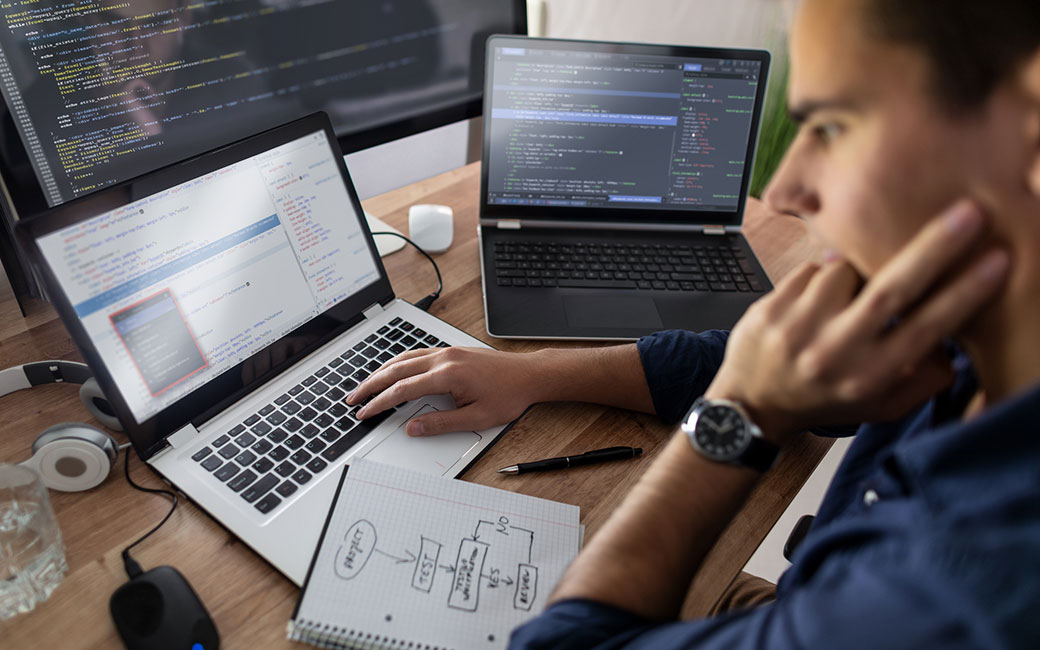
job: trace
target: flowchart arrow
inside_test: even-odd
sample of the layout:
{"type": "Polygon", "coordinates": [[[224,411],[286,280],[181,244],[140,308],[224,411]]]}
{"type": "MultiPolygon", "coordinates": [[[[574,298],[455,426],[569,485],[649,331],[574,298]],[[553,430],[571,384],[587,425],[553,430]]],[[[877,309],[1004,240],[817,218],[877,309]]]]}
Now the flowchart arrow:
{"type": "Polygon", "coordinates": [[[529,542],[528,563],[530,563],[532,558],[533,544],[534,532],[530,530],[514,526],[510,526],[510,528],[527,533],[529,536],[529,542]]]}
{"type": "Polygon", "coordinates": [[[456,568],[452,565],[439,565],[439,567],[449,573],[454,573],[456,568]]]}
{"type": "Polygon", "coordinates": [[[484,524],[494,525],[494,522],[485,520],[479,520],[474,530],[472,537],[473,540],[476,541],[480,539],[479,532],[480,526],[484,524]]]}
{"type": "Polygon", "coordinates": [[[412,552],[407,550],[405,551],[408,556],[407,558],[402,558],[391,554],[381,550],[377,548],[375,552],[390,558],[394,560],[397,564],[406,563],[411,563],[415,561],[416,557],[412,552]]]}
{"type": "Polygon", "coordinates": [[[493,569],[493,575],[484,574],[482,573],[480,577],[489,581],[488,588],[497,588],[502,582],[510,586],[513,582],[511,578],[499,578],[495,577],[496,574],[500,575],[500,571],[497,569],[493,569]]]}

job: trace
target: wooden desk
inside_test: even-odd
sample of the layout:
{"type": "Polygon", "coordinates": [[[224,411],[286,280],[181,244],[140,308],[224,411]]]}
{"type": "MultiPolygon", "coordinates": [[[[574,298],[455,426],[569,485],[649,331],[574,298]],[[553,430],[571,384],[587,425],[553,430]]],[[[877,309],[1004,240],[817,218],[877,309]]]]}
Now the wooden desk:
{"type": "MultiPolygon", "coordinates": [[[[673,430],[651,416],[585,404],[561,403],[534,406],[463,478],[475,482],[578,505],[588,534],[593,536],[655,456],[673,430]],[[562,455],[617,444],[640,446],[647,452],[641,459],[558,472],[505,477],[495,470],[525,458],[562,455]]],[[[121,646],[108,613],[108,598],[126,580],[119,554],[122,548],[155,525],[169,509],[166,499],[133,491],[123,478],[121,465],[100,487],[83,494],[50,493],[65,540],[70,573],[50,599],[31,612],[0,623],[4,648],[113,648],[121,646]]],[[[220,631],[224,648],[289,648],[284,629],[298,595],[297,588],[191,503],[182,502],[167,525],[133,552],[145,569],[168,563],[184,573],[206,604],[220,631]]],[[[406,232],[407,206],[420,201],[452,205],[455,212],[455,242],[449,251],[438,258],[446,287],[431,312],[501,350],[523,351],[574,344],[490,339],[485,330],[481,298],[476,231],[480,164],[474,164],[372,199],[364,205],[368,211],[406,232]]],[[[694,583],[684,614],[689,616],[703,615],[735,576],[826,451],[827,441],[804,436],[766,477],[710,555],[694,583]]],[[[0,398],[0,459],[24,460],[34,437],[49,424],[86,417],[73,386],[52,385],[0,398]]],[[[0,368],[46,358],[80,358],[54,311],[44,303],[31,305],[27,317],[22,318],[7,285],[0,288],[0,368]]],[[[750,205],[746,221],[746,234],[774,282],[816,251],[803,223],[795,218],[775,215],[756,202],[750,205]]],[[[436,286],[428,263],[410,248],[384,259],[399,297],[418,300],[436,286]]],[[[135,480],[157,487],[162,482],[135,457],[130,460],[135,480]]]]}

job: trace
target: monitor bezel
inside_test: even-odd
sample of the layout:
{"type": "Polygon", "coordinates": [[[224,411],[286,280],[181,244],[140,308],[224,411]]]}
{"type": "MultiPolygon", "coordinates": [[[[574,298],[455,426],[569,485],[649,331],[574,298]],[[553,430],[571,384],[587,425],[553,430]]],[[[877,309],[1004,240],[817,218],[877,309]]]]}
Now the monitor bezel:
{"type": "MultiPolygon", "coordinates": [[[[341,148],[345,154],[349,154],[430,130],[482,115],[483,101],[483,84],[481,89],[473,99],[456,102],[439,109],[390,123],[339,136],[341,148]]],[[[514,19],[511,33],[515,35],[526,35],[528,30],[526,0],[512,0],[514,19]]]]}
{"type": "Polygon", "coordinates": [[[569,224],[584,223],[625,224],[638,221],[641,225],[678,226],[695,224],[727,226],[739,226],[742,222],[747,200],[769,77],[771,55],[766,49],[722,48],[679,45],[525,37],[510,35],[492,35],[485,46],[485,78],[483,115],[488,115],[491,108],[491,87],[494,75],[495,47],[540,47],[544,49],[555,49],[627,54],[640,54],[700,58],[756,60],[762,64],[761,73],[756,91],[738,203],[734,211],[649,209],[641,211],[637,208],[531,206],[519,205],[491,204],[488,200],[489,168],[492,120],[485,117],[483,127],[482,161],[480,195],[480,219],[529,221],[536,226],[564,220],[569,224]]]}
{"type": "Polygon", "coordinates": [[[326,113],[316,113],[283,125],[64,203],[46,212],[18,222],[16,231],[23,249],[28,252],[34,270],[41,278],[58,313],[99,384],[139,455],[146,460],[163,448],[167,437],[188,424],[197,426],[278,376],[288,368],[363,320],[362,311],[377,303],[385,306],[395,299],[395,295],[370,231],[364,227],[362,231],[378,272],[377,280],[245,360],[235,365],[151,417],[138,422],[66,295],[46,261],[38,244],[40,238],[63,228],[87,220],[112,209],[106,199],[130,193],[124,204],[183,183],[318,131],[326,134],[358,219],[363,220],[363,211],[326,113]],[[315,337],[310,343],[249,382],[237,381],[246,365],[263,359],[264,352],[279,342],[304,334],[315,337]],[[308,329],[318,320],[328,320],[327,326],[316,335],[308,329]]]}

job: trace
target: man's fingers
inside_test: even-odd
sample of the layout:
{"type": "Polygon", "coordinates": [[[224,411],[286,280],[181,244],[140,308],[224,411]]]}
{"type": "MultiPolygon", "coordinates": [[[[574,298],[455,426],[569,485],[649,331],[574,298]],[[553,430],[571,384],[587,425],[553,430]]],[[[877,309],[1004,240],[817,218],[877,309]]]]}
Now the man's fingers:
{"type": "Polygon", "coordinates": [[[400,363],[429,356],[436,353],[440,350],[436,348],[423,348],[425,349],[409,350],[393,357],[381,366],[376,372],[380,372],[400,363]]]}
{"type": "Polygon", "coordinates": [[[1000,249],[988,252],[967,269],[960,273],[928,300],[906,316],[884,341],[882,355],[886,358],[914,364],[922,355],[959,329],[996,295],[1006,279],[1010,265],[1009,255],[1000,249]]]}
{"type": "Polygon", "coordinates": [[[807,261],[792,271],[779,282],[772,293],[773,300],[785,304],[799,297],[820,270],[820,265],[807,261]]]}
{"type": "Polygon", "coordinates": [[[430,412],[414,418],[406,424],[406,433],[411,436],[427,436],[459,431],[467,431],[480,430],[494,425],[494,422],[485,422],[486,416],[481,413],[481,407],[475,404],[471,404],[454,410],[430,412]]]}
{"type": "Polygon", "coordinates": [[[807,340],[819,336],[820,327],[849,306],[862,282],[859,275],[851,265],[844,261],[836,261],[825,264],[818,272],[814,274],[802,292],[789,308],[785,318],[788,340],[792,346],[801,347],[807,340]]]}
{"type": "Polygon", "coordinates": [[[382,392],[397,382],[409,377],[428,371],[433,363],[428,355],[412,355],[407,358],[400,358],[411,352],[405,352],[400,357],[390,360],[366,379],[347,396],[346,400],[349,405],[359,403],[371,395],[382,392]]]}
{"type": "Polygon", "coordinates": [[[861,370],[844,381],[844,391],[848,399],[877,397],[886,394],[890,387],[902,382],[906,367],[916,368],[925,364],[927,355],[932,354],[942,341],[955,333],[995,295],[1006,278],[1010,262],[1006,251],[993,250],[984,255],[976,262],[947,281],[912,311],[904,316],[887,332],[880,337],[878,344],[867,348],[869,357],[849,362],[861,370]]]}
{"type": "Polygon", "coordinates": [[[820,266],[816,263],[808,262],[800,265],[790,272],[775,286],[774,290],[755,303],[748,312],[752,319],[763,319],[767,322],[772,322],[787,314],[792,304],[800,297],[812,280],[820,270],[820,266]]]}
{"type": "Polygon", "coordinates": [[[812,311],[816,314],[828,316],[837,313],[846,308],[854,298],[862,283],[862,278],[851,264],[843,260],[828,263],[813,277],[801,296],[800,301],[812,306],[812,311]]]}
{"type": "MultiPolygon", "coordinates": [[[[376,393],[374,397],[358,412],[358,417],[363,419],[408,401],[428,395],[449,394],[457,387],[445,373],[436,369],[427,371],[417,372],[396,380],[388,387],[376,393]]],[[[416,365],[432,365],[421,359],[411,362],[416,365]]],[[[391,368],[387,374],[395,371],[391,368]]],[[[407,364],[399,364],[402,368],[407,364]]]]}
{"type": "Polygon", "coordinates": [[[872,338],[884,329],[890,322],[919,300],[932,285],[951,269],[954,263],[968,252],[984,229],[984,217],[970,201],[960,201],[941,217],[930,222],[869,281],[848,312],[849,338],[872,338]]]}

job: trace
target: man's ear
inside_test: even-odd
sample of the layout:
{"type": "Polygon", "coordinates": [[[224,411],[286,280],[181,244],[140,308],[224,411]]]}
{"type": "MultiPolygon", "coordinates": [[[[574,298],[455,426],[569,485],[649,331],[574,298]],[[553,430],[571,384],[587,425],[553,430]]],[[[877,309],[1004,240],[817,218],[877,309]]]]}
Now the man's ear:
{"type": "Polygon", "coordinates": [[[1032,152],[1032,159],[1029,167],[1027,180],[1031,190],[1036,197],[1040,197],[1040,48],[1038,48],[1028,60],[1023,69],[1022,81],[1030,103],[1031,112],[1027,134],[1029,146],[1032,152]]]}

